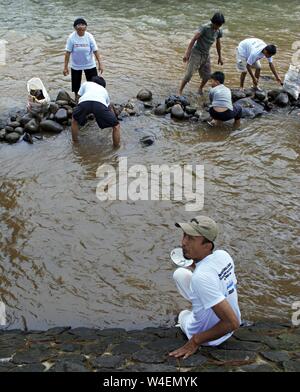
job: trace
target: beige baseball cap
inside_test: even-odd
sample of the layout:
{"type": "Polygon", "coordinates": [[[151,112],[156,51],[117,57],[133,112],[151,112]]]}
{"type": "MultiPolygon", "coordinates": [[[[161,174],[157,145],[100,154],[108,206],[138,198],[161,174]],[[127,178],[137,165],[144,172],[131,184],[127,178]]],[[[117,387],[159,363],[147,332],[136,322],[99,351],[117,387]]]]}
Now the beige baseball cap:
{"type": "Polygon", "coordinates": [[[195,218],[191,219],[191,221],[187,223],[175,223],[175,227],[180,227],[184,232],[185,233],[191,236],[202,236],[208,239],[209,241],[214,242],[218,234],[218,228],[216,222],[212,219],[206,216],[196,216],[195,218]]]}

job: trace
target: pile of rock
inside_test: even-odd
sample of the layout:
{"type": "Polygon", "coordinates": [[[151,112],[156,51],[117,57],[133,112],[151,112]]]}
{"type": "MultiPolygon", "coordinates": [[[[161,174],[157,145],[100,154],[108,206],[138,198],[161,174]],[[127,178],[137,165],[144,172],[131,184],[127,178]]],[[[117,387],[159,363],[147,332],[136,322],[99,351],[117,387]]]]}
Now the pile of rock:
{"type": "Polygon", "coordinates": [[[9,143],[15,143],[22,138],[25,140],[31,140],[30,135],[31,135],[43,132],[59,134],[64,128],[64,126],[71,124],[71,120],[73,109],[76,105],[74,100],[72,100],[68,93],[64,90],[60,90],[55,101],[50,102],[47,112],[38,114],[39,115],[33,114],[28,111],[25,114],[21,112],[18,114],[11,116],[8,120],[6,125],[0,131],[0,140],[9,143]]]}

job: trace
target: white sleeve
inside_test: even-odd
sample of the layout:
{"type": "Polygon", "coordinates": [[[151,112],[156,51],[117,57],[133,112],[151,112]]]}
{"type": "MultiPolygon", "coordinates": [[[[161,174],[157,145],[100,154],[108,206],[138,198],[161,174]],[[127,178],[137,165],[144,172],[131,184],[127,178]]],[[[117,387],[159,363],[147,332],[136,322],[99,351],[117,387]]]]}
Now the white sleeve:
{"type": "Polygon", "coordinates": [[[96,42],[92,34],[89,34],[90,45],[93,52],[97,51],[98,49],[96,42]]]}
{"type": "Polygon", "coordinates": [[[78,92],[78,95],[83,96],[83,95],[85,92],[86,83],[83,83],[80,88],[78,92]]]}
{"type": "Polygon", "coordinates": [[[209,309],[221,302],[225,299],[225,295],[221,292],[218,277],[210,274],[203,274],[197,281],[197,286],[192,279],[191,287],[193,291],[197,296],[200,302],[203,306],[205,310],[209,309]]]}
{"type": "Polygon", "coordinates": [[[73,50],[73,43],[72,36],[71,34],[68,38],[65,49],[65,51],[72,52],[73,50]]]}
{"type": "Polygon", "coordinates": [[[266,59],[269,61],[267,62],[272,63],[273,61],[272,57],[266,59]]]}

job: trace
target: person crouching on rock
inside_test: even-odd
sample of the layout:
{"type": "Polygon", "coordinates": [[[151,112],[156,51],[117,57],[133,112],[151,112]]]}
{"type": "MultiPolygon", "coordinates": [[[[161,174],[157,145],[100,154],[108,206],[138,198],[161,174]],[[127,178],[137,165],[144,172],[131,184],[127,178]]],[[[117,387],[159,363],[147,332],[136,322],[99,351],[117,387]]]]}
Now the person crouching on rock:
{"type": "Polygon", "coordinates": [[[103,77],[98,76],[94,76],[90,82],[85,82],[81,87],[79,91],[79,105],[74,109],[73,113],[71,129],[72,129],[72,138],[74,142],[78,142],[78,133],[79,129],[78,125],[82,126],[86,124],[88,115],[92,113],[95,117],[99,128],[103,129],[112,127],[112,138],[114,147],[118,147],[120,144],[120,125],[112,107],[108,93],[106,89],[106,83],[103,77]]]}
{"type": "Polygon", "coordinates": [[[217,346],[230,338],[234,331],[240,327],[241,321],[241,315],[238,303],[237,284],[234,262],[229,254],[223,250],[214,250],[214,245],[218,232],[217,222],[206,216],[197,216],[187,223],[176,223],[183,231],[182,248],[184,257],[193,260],[192,270],[180,267],[176,269],[173,276],[179,293],[192,304],[192,310],[182,310],[178,317],[179,326],[185,334],[189,340],[185,345],[173,351],[168,355],[178,358],[186,359],[197,351],[201,345],[212,346],[217,346]]]}
{"type": "Polygon", "coordinates": [[[224,73],[219,71],[213,73],[210,77],[212,87],[209,94],[211,105],[209,112],[213,120],[208,122],[211,125],[216,125],[220,122],[224,122],[233,119],[236,126],[240,126],[240,121],[242,114],[242,110],[241,106],[236,104],[234,106],[232,103],[232,95],[230,89],[224,85],[225,77],[224,73]]]}

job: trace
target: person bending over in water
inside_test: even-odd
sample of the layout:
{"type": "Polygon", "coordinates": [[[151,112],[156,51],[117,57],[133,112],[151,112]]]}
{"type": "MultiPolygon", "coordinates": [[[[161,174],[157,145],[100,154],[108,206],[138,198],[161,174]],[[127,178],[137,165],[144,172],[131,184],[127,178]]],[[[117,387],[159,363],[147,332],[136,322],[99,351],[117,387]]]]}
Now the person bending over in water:
{"type": "Polygon", "coordinates": [[[209,94],[211,105],[209,112],[213,120],[208,122],[211,125],[216,125],[220,122],[224,122],[233,119],[236,126],[240,126],[240,121],[242,114],[242,110],[241,106],[236,104],[234,106],[232,103],[232,95],[230,89],[224,85],[225,77],[224,72],[214,72],[210,77],[212,87],[209,94]]]}
{"type": "Polygon", "coordinates": [[[94,76],[91,82],[85,82],[81,87],[79,91],[79,105],[73,110],[72,125],[71,127],[72,131],[72,138],[74,142],[78,142],[78,135],[79,129],[78,125],[82,126],[86,124],[88,115],[92,113],[95,117],[99,128],[103,129],[112,127],[112,138],[114,147],[118,147],[120,144],[120,125],[118,120],[110,103],[110,99],[107,90],[105,89],[106,83],[103,77],[98,76],[94,76]]]}

